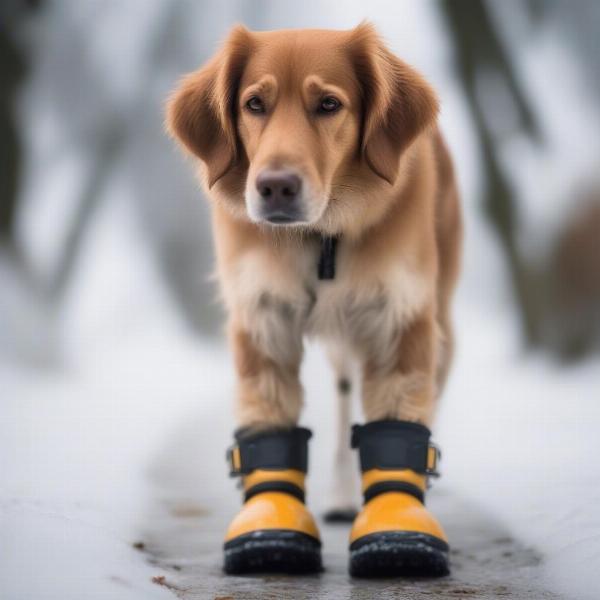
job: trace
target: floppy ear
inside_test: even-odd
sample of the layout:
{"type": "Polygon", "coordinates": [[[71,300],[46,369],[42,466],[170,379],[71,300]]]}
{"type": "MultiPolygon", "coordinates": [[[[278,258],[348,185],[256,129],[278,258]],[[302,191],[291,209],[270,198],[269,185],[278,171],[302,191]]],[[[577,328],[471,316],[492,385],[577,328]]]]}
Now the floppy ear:
{"type": "Polygon", "coordinates": [[[412,68],[392,54],[383,44],[372,25],[368,23],[362,23],[351,32],[350,47],[357,77],[362,88],[363,114],[361,152],[370,168],[380,177],[393,184],[397,175],[399,159],[402,153],[418,135],[435,122],[439,108],[437,97],[427,82],[412,68]]]}
{"type": "Polygon", "coordinates": [[[251,46],[251,33],[242,26],[237,26],[231,32],[222,49],[203,68],[184,77],[179,86],[168,101],[166,109],[166,124],[168,132],[190,152],[200,158],[207,165],[208,185],[210,188],[231,169],[239,158],[239,147],[236,128],[236,99],[238,87],[251,46]]]}

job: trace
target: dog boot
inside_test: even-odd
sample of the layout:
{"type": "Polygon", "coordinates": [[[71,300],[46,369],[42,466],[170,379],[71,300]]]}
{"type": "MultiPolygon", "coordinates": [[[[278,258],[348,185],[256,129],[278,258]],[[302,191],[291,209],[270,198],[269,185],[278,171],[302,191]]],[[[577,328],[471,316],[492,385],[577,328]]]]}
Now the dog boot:
{"type": "Polygon", "coordinates": [[[362,426],[354,425],[352,433],[352,447],[359,450],[362,475],[363,507],[353,523],[350,539],[350,574],[357,577],[396,576],[443,576],[449,573],[448,551],[449,547],[445,533],[436,519],[423,505],[428,476],[438,476],[436,469],[439,453],[437,447],[430,443],[430,431],[424,425],[402,421],[375,421],[362,426]]]}
{"type": "Polygon", "coordinates": [[[253,433],[243,430],[236,432],[236,445],[227,451],[232,476],[241,476],[244,493],[244,503],[240,511],[230,524],[224,544],[225,561],[224,570],[229,574],[268,572],[289,573],[305,573],[321,571],[321,545],[319,533],[314,520],[305,505],[304,483],[308,459],[308,443],[311,433],[308,429],[297,427],[293,429],[253,433]]]}

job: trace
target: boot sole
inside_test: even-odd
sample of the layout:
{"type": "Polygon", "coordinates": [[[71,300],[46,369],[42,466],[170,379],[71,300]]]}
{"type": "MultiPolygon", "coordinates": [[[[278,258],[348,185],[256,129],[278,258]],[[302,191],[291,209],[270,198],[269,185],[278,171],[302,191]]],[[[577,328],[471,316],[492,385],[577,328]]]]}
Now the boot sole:
{"type": "Polygon", "coordinates": [[[305,533],[289,530],[259,530],[233,538],[224,544],[224,572],[229,574],[270,573],[297,574],[315,573],[322,571],[321,548],[321,542],[305,533]]]}
{"type": "Polygon", "coordinates": [[[380,577],[441,577],[449,574],[448,544],[439,538],[423,533],[398,531],[400,532],[378,532],[364,536],[351,544],[349,571],[353,577],[369,578],[380,577]]]}

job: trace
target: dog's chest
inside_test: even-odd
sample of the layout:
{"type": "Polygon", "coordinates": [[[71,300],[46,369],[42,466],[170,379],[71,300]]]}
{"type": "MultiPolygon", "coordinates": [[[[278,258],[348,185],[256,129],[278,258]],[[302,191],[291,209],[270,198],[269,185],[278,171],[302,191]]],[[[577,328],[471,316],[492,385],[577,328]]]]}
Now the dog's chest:
{"type": "Polygon", "coordinates": [[[244,302],[247,327],[260,333],[260,338],[269,344],[277,337],[279,347],[285,344],[285,337],[307,335],[313,337],[342,340],[356,346],[384,345],[397,335],[400,328],[425,303],[426,291],[422,278],[402,266],[402,261],[398,260],[385,266],[374,265],[367,271],[362,263],[342,248],[336,259],[335,277],[330,280],[319,280],[317,276],[318,250],[287,261],[284,254],[278,264],[267,270],[260,260],[247,261],[244,271],[245,288],[251,287],[253,300],[244,302]]]}
{"type": "Polygon", "coordinates": [[[377,329],[383,326],[382,321],[389,321],[392,309],[388,295],[383,286],[377,282],[372,282],[370,286],[358,284],[352,285],[352,280],[339,269],[335,280],[317,281],[313,289],[313,300],[306,313],[306,318],[304,322],[304,330],[307,335],[319,337],[351,339],[369,330],[375,335],[377,329]]]}

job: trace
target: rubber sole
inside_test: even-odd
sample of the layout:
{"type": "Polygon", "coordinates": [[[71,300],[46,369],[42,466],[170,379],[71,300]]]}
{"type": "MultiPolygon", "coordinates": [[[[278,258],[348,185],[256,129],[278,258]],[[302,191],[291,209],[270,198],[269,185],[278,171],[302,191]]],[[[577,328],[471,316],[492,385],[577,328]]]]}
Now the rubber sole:
{"type": "Polygon", "coordinates": [[[296,574],[304,574],[320,572],[322,570],[321,547],[320,541],[306,534],[297,531],[285,530],[260,530],[236,537],[224,544],[224,571],[228,574],[271,573],[296,574]]]}
{"type": "Polygon", "coordinates": [[[383,577],[441,577],[449,574],[448,544],[439,538],[423,533],[398,531],[400,532],[378,532],[364,536],[351,544],[349,569],[351,576],[364,578],[383,577]]]}

